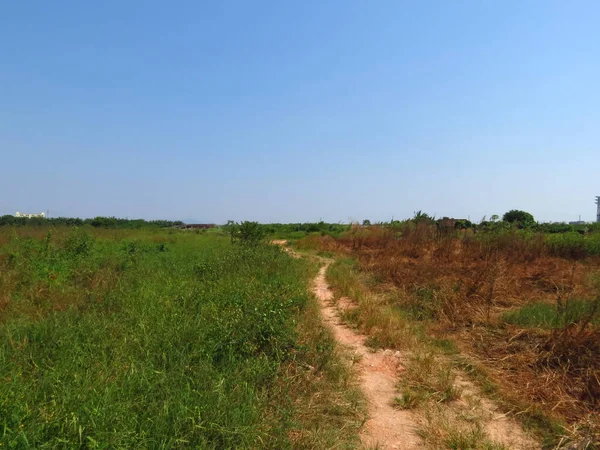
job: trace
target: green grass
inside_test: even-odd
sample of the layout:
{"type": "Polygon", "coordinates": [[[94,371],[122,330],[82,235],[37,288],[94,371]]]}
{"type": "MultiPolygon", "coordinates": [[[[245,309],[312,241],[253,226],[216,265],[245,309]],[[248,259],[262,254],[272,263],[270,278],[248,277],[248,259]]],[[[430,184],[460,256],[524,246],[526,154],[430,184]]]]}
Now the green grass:
{"type": "MultiPolygon", "coordinates": [[[[507,323],[529,328],[534,328],[534,327],[550,329],[576,323],[592,313],[594,305],[593,301],[575,300],[565,301],[564,312],[560,314],[556,305],[540,302],[527,304],[518,309],[507,312],[503,316],[503,320],[507,323]]],[[[600,324],[600,315],[595,314],[595,322],[600,324]]]]}
{"type": "MultiPolygon", "coordinates": [[[[285,448],[292,446],[291,430],[302,428],[311,421],[297,413],[305,395],[315,395],[315,384],[300,380],[326,379],[318,388],[333,390],[323,408],[351,404],[343,395],[349,380],[337,363],[331,337],[315,325],[303,334],[298,331],[311,300],[306,285],[316,269],[272,246],[243,247],[213,234],[165,231],[89,231],[77,229],[38,237],[0,236],[0,261],[0,447],[7,448],[285,448]],[[296,375],[299,366],[321,361],[312,375],[296,375]]],[[[322,422],[319,429],[294,445],[314,447],[321,434],[345,447],[357,436],[343,437],[322,422]]],[[[352,423],[352,417],[359,414],[358,397],[354,394],[351,410],[338,408],[336,415],[352,423]]]]}
{"type": "Polygon", "coordinates": [[[327,273],[327,280],[334,286],[336,293],[339,297],[347,297],[359,302],[362,299],[365,289],[358,277],[358,266],[355,260],[351,258],[339,258],[329,266],[327,273]]]}

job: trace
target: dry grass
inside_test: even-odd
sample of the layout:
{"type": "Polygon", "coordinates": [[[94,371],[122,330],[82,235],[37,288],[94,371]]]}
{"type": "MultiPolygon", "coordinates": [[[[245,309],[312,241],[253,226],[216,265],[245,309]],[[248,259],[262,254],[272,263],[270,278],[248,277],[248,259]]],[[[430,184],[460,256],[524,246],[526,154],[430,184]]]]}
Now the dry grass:
{"type": "Polygon", "coordinates": [[[418,433],[431,448],[438,449],[467,450],[505,450],[507,447],[498,442],[493,441],[488,435],[482,425],[478,420],[464,420],[464,418],[453,417],[457,414],[448,409],[435,408],[428,410],[418,429],[418,433]]]}
{"type": "Polygon", "coordinates": [[[401,395],[396,399],[396,403],[399,408],[406,409],[414,408],[430,401],[437,403],[442,403],[458,399],[461,394],[461,390],[455,384],[456,377],[450,364],[445,363],[432,352],[422,352],[411,355],[405,365],[406,371],[399,384],[401,395]]]}
{"type": "Polygon", "coordinates": [[[591,315],[569,322],[565,306],[573,299],[590,303],[598,302],[599,287],[594,283],[594,275],[600,273],[600,260],[596,257],[586,257],[585,252],[549,243],[544,236],[515,230],[501,233],[443,232],[428,224],[408,224],[401,231],[385,228],[355,229],[336,239],[328,238],[320,244],[317,237],[312,237],[310,248],[342,254],[349,262],[353,258],[361,272],[376,280],[378,287],[360,291],[343,273],[331,275],[331,281],[340,287],[340,294],[357,298],[358,306],[346,314],[348,319],[371,336],[376,345],[402,347],[421,326],[429,337],[454,341],[463,353],[474,356],[506,403],[506,407],[515,411],[528,423],[537,423],[539,429],[554,426],[553,439],[558,437],[553,421],[561,422],[572,432],[583,429],[579,424],[585,423],[588,434],[598,433],[600,405],[600,330],[597,320],[591,317],[600,313],[600,306],[591,308],[591,315]],[[535,302],[547,303],[557,310],[562,322],[550,329],[533,326],[523,327],[508,324],[503,319],[504,314],[535,302]]]}

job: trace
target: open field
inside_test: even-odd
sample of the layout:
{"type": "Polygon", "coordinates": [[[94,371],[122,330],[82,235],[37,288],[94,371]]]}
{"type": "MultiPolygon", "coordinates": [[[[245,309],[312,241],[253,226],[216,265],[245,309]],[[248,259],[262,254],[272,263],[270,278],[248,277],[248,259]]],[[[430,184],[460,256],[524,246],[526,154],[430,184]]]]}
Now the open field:
{"type": "Polygon", "coordinates": [[[0,445],[12,448],[356,448],[363,444],[380,448],[483,449],[595,448],[598,444],[600,334],[600,235],[597,231],[549,230],[484,224],[474,228],[451,228],[427,218],[374,226],[316,224],[264,225],[248,222],[204,230],[181,230],[145,223],[25,225],[0,227],[0,445]],[[280,248],[284,239],[265,246],[265,240],[290,237],[294,250],[280,248]],[[384,372],[387,378],[385,395],[378,381],[384,372]],[[316,280],[318,304],[309,287],[316,280]]]}
{"type": "MultiPolygon", "coordinates": [[[[425,422],[420,431],[433,448],[471,448],[467,445],[455,447],[450,436],[458,435],[456,429],[448,431],[440,441],[444,426],[434,419],[439,404],[453,404],[460,395],[457,391],[465,377],[476,383],[478,389],[538,437],[546,449],[576,443],[582,448],[594,448],[599,444],[600,380],[600,233],[546,233],[512,227],[472,231],[441,227],[429,220],[413,220],[391,226],[357,227],[339,237],[311,236],[297,243],[298,248],[336,256],[336,261],[328,271],[328,278],[335,288],[345,320],[369,336],[369,344],[374,348],[402,349],[407,353],[406,371],[399,383],[398,408],[421,409],[425,422]]],[[[466,431],[472,438],[481,428],[471,428],[466,431]]]]}
{"type": "Polygon", "coordinates": [[[310,261],[293,259],[278,248],[257,243],[231,243],[227,236],[159,229],[118,229],[29,226],[0,228],[0,447],[5,448],[290,448],[354,448],[363,417],[360,392],[354,386],[348,369],[341,363],[330,333],[322,326],[307,284],[317,269],[310,261]]]}

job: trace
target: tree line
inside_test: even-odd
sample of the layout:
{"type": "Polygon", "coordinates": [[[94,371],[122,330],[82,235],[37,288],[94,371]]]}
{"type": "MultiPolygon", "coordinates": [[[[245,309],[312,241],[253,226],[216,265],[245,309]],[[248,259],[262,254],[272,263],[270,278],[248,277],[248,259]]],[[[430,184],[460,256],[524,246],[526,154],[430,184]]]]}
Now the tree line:
{"type": "Polygon", "coordinates": [[[29,218],[10,215],[0,216],[0,226],[48,225],[63,226],[80,226],[89,225],[96,228],[113,228],[138,229],[148,227],[163,228],[183,225],[183,222],[179,221],[160,220],[128,219],[112,217],[99,217],[83,219],[79,218],[58,217],[54,218],[45,218],[37,217],[29,218]]]}

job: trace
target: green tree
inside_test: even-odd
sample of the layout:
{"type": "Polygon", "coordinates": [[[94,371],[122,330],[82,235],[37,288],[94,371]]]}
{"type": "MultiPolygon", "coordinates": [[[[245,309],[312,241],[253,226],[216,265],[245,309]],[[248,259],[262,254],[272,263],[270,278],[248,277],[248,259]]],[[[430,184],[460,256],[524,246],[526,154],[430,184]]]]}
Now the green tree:
{"type": "Polygon", "coordinates": [[[265,234],[263,228],[258,222],[244,221],[238,226],[239,232],[239,237],[241,242],[247,244],[256,244],[263,240],[265,234]]]}
{"type": "Polygon", "coordinates": [[[362,223],[363,226],[369,226],[371,225],[371,221],[368,219],[364,219],[362,223]]]}
{"type": "Polygon", "coordinates": [[[230,235],[231,243],[233,244],[235,235],[238,227],[237,226],[236,222],[232,220],[228,220],[226,224],[222,228],[230,235]]]}
{"type": "Polygon", "coordinates": [[[511,223],[515,223],[523,227],[527,227],[535,224],[535,220],[532,214],[519,210],[511,210],[505,213],[503,217],[503,221],[511,223]]]}
{"type": "Polygon", "coordinates": [[[414,216],[412,220],[416,223],[423,222],[432,222],[436,219],[435,218],[430,216],[426,213],[425,213],[420,210],[416,212],[414,212],[414,216]]]}

